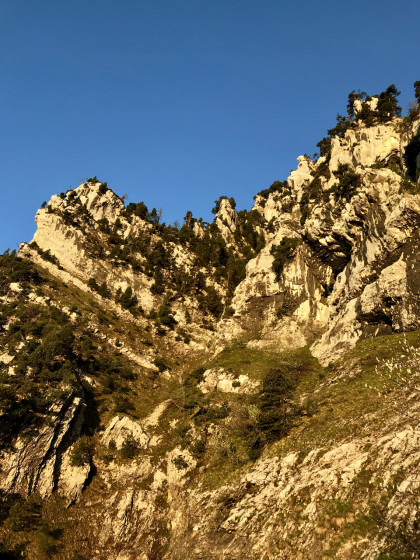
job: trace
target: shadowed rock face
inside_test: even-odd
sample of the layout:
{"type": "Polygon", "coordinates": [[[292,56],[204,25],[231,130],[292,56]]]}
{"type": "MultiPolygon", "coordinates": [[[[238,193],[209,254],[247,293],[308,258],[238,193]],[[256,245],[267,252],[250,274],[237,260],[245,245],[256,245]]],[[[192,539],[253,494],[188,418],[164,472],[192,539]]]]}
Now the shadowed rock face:
{"type": "Polygon", "coordinates": [[[1,482],[1,488],[8,493],[21,491],[27,495],[38,493],[43,499],[47,498],[56,490],[63,494],[71,504],[79,497],[88,479],[91,468],[90,463],[80,467],[73,466],[70,461],[71,446],[79,436],[83,420],[84,403],[79,396],[71,395],[65,402],[53,406],[50,412],[52,419],[52,426],[45,427],[29,442],[24,439],[18,439],[15,444],[14,451],[3,464],[3,478],[1,482]]]}
{"type": "MultiPolygon", "coordinates": [[[[13,280],[6,286],[0,300],[9,314],[18,300],[43,309],[60,308],[74,328],[73,385],[63,382],[42,423],[30,438],[23,429],[2,453],[0,487],[5,493],[39,494],[44,501],[46,515],[65,525],[67,517],[73,519],[67,543],[78,543],[86,557],[98,559],[276,559],[317,560],[328,554],[329,558],[375,560],[382,551],[400,551],[405,541],[415,548],[414,529],[417,522],[418,483],[413,476],[419,463],[418,382],[405,380],[420,368],[414,333],[408,347],[403,335],[420,329],[420,269],[419,250],[420,194],[402,178],[403,150],[417,132],[419,120],[403,131],[400,118],[383,125],[351,127],[342,138],[332,138],[330,155],[314,161],[302,155],[286,184],[255,197],[253,231],[260,241],[233,289],[219,269],[243,251],[241,216],[224,197],[212,226],[190,222],[194,237],[184,229],[177,240],[144,216],[127,213],[122,199],[98,182],[89,182],[62,196],[55,196],[35,215],[38,228],[31,245],[22,244],[19,254],[48,276],[49,293],[13,280]],[[256,434],[261,422],[261,390],[268,375],[292,370],[298,390],[278,397],[278,407],[294,418],[280,441],[256,434]],[[165,274],[161,291],[157,290],[145,258],[157,247],[166,254],[156,266],[183,276],[177,285],[165,274]],[[224,264],[203,266],[193,245],[206,238],[210,229],[224,264]],[[74,453],[83,433],[95,442],[94,457],[75,465],[74,453]],[[223,311],[212,316],[203,305],[204,297],[220,297],[223,311]],[[398,360],[381,358],[394,339],[402,342],[398,360]],[[383,381],[378,364],[398,381],[396,393],[383,381]],[[120,303],[127,288],[136,302],[136,312],[120,303]],[[87,411],[95,407],[98,423],[89,431],[87,411]],[[115,356],[132,370],[116,367],[110,356],[115,356]],[[67,513],[57,506],[57,496],[63,497],[67,513]],[[197,285],[191,289],[190,278],[198,278],[197,285]],[[243,438],[252,452],[244,452],[243,438]]],[[[12,336],[13,314],[0,322],[0,368],[11,380],[22,366],[21,350],[34,344],[37,328],[24,334],[18,344],[12,336]]],[[[33,371],[30,365],[25,374],[29,384],[33,371]]]]}

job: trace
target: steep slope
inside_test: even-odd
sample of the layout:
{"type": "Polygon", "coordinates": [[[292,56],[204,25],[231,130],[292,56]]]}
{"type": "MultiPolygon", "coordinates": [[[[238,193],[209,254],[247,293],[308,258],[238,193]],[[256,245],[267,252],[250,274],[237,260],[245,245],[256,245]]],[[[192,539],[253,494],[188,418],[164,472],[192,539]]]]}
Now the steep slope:
{"type": "MultiPolygon", "coordinates": [[[[313,354],[326,363],[336,359],[362,338],[388,332],[399,332],[419,327],[418,261],[416,257],[419,222],[419,195],[405,191],[411,187],[401,170],[405,147],[410,139],[400,119],[395,119],[384,125],[367,127],[360,124],[347,130],[342,138],[332,137],[329,153],[314,162],[306,157],[300,157],[298,169],[290,175],[287,183],[277,183],[257,196],[254,208],[270,223],[271,239],[258,256],[247,264],[247,279],[237,288],[233,304],[240,311],[262,297],[268,298],[267,305],[268,320],[265,327],[268,339],[289,346],[293,339],[298,346],[309,342],[323,329],[325,334],[312,347],[313,354]],[[298,239],[299,245],[287,254],[286,239],[298,239]],[[276,256],[281,274],[274,272],[276,256]]],[[[411,127],[415,131],[419,123],[418,119],[411,127]]]]}
{"type": "Polygon", "coordinates": [[[214,205],[215,221],[209,225],[187,213],[181,228],[161,223],[159,213],[141,202],[128,204],[95,177],[74,190],[53,197],[37,213],[35,238],[16,253],[0,255],[0,397],[1,419],[0,534],[4,541],[0,553],[12,558],[217,559],[408,559],[418,557],[420,436],[418,398],[420,387],[420,274],[418,258],[420,209],[420,184],[412,174],[420,122],[418,107],[406,120],[381,111],[381,96],[352,103],[352,112],[320,144],[321,156],[315,160],[303,155],[288,179],[258,193],[252,211],[236,212],[234,200],[222,196],[214,205]]]}

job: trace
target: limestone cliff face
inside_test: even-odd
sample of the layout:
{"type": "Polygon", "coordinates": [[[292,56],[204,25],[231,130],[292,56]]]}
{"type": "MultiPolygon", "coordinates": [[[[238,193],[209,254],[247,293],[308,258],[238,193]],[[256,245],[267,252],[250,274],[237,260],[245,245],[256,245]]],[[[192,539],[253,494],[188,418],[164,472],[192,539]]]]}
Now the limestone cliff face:
{"type": "Polygon", "coordinates": [[[237,219],[237,214],[234,208],[233,209],[230,202],[228,198],[223,198],[220,202],[220,207],[217,213],[215,218],[215,222],[222,235],[228,243],[232,243],[234,239],[233,235],[236,229],[237,219]]]}
{"type": "Polygon", "coordinates": [[[66,400],[53,406],[49,412],[52,426],[47,426],[28,442],[26,438],[19,438],[16,442],[12,453],[3,458],[1,462],[3,475],[0,486],[6,493],[20,492],[27,496],[37,492],[44,499],[48,498],[55,490],[66,497],[69,503],[76,501],[80,496],[89,476],[91,465],[73,466],[70,460],[71,447],[79,435],[83,420],[84,404],[81,397],[71,394],[66,400]]]}
{"type": "Polygon", "coordinates": [[[156,211],[149,213],[141,203],[130,210],[105,184],[92,181],[52,199],[35,215],[38,228],[32,243],[20,246],[20,256],[35,264],[45,283],[25,269],[21,281],[0,279],[0,370],[2,387],[0,411],[16,389],[16,403],[34,407],[35,428],[26,427],[24,414],[19,420],[23,426],[0,449],[0,489],[6,496],[38,494],[43,499],[44,515],[65,528],[68,549],[96,560],[179,560],[183,559],[318,560],[325,558],[377,560],[381,553],[418,553],[418,471],[420,442],[418,423],[420,296],[419,226],[420,222],[420,187],[404,177],[403,152],[420,125],[419,118],[404,128],[401,118],[376,126],[353,125],[340,137],[332,137],[329,153],[315,161],[303,155],[287,180],[257,194],[251,213],[237,213],[231,200],[221,197],[213,225],[188,218],[180,231],[161,225],[156,211]],[[53,323],[60,334],[71,331],[70,348],[63,348],[54,337],[53,323]],[[74,460],[81,438],[89,439],[91,447],[79,463],[74,460]],[[276,432],[266,435],[263,419],[280,422],[276,432]],[[262,411],[268,393],[277,399],[265,418],[262,411]],[[268,381],[277,375],[284,394],[268,381]],[[49,392],[43,406],[37,408],[37,398],[49,392]]]}
{"type": "Polygon", "coordinates": [[[247,278],[236,289],[233,305],[240,311],[256,299],[271,297],[284,298],[286,294],[294,301],[294,309],[286,319],[268,314],[266,328],[271,338],[276,336],[279,344],[288,331],[293,333],[297,345],[313,339],[314,331],[325,330],[324,335],[312,345],[314,354],[325,363],[335,359],[362,337],[388,332],[396,332],[419,328],[419,294],[415,278],[419,276],[415,257],[420,220],[419,207],[420,195],[403,192],[401,186],[403,179],[391,166],[402,166],[403,149],[409,140],[408,132],[401,132],[401,121],[396,119],[388,124],[368,128],[364,126],[349,129],[343,138],[332,137],[330,159],[323,157],[314,163],[308,157],[300,156],[297,170],[292,172],[288,180],[289,189],[279,193],[270,193],[266,200],[258,196],[254,207],[274,225],[269,244],[247,266],[247,278]],[[272,270],[271,248],[285,238],[301,238],[303,245],[286,265],[278,282],[272,270]],[[336,197],[334,190],[339,182],[337,171],[342,166],[346,166],[359,176],[358,188],[346,199],[336,197]],[[306,202],[310,209],[304,221],[300,220],[303,198],[318,174],[320,181],[321,195],[306,202]]]}
{"type": "MultiPolygon", "coordinates": [[[[416,278],[418,273],[415,255],[418,242],[419,196],[402,191],[403,150],[420,125],[418,120],[403,129],[400,119],[394,118],[390,123],[368,127],[361,125],[350,127],[342,137],[332,137],[329,157],[323,156],[315,162],[306,156],[298,157],[298,169],[292,172],[283,191],[270,193],[266,198],[257,195],[254,208],[271,228],[263,229],[266,246],[246,266],[246,277],[235,290],[232,305],[238,315],[259,306],[264,307],[260,347],[277,344],[300,346],[313,341],[313,353],[325,363],[335,359],[364,336],[419,328],[419,297],[416,278]],[[299,239],[301,244],[278,278],[272,269],[274,248],[285,238],[299,239]],[[340,166],[354,171],[358,184],[351,195],[337,196],[340,166]],[[307,195],[317,177],[319,193],[313,199],[307,195]]],[[[129,265],[116,268],[93,253],[92,246],[105,243],[99,224],[105,220],[112,226],[118,219],[120,235],[125,239],[144,236],[151,224],[134,215],[129,222],[124,214],[124,202],[109,189],[101,189],[101,184],[85,183],[63,198],[53,196],[46,209],[39,210],[36,217],[38,228],[33,240],[42,251],[50,251],[58,260],[60,269],[51,264],[55,274],[83,288],[90,277],[107,284],[113,292],[131,287],[142,307],[149,312],[156,304],[156,298],[151,292],[152,280],[129,265]],[[80,217],[80,208],[84,208],[85,215],[80,217]],[[93,237],[93,244],[85,241],[93,237]]],[[[238,216],[227,198],[222,198],[214,223],[228,246],[234,247],[238,216]]],[[[194,257],[175,246],[172,252],[178,266],[189,268],[194,257]]],[[[242,330],[244,321],[237,319],[234,328],[231,322],[224,322],[219,329],[222,340],[230,337],[228,332],[242,330]]],[[[21,250],[39,263],[43,261],[36,251],[25,245],[21,250]]],[[[182,317],[184,310],[180,308],[177,316],[182,317]]]]}
{"type": "MultiPolygon", "coordinates": [[[[147,311],[153,307],[154,299],[150,292],[151,281],[146,277],[133,271],[132,267],[112,267],[92,251],[104,244],[104,237],[98,225],[99,220],[107,220],[111,226],[120,219],[123,238],[132,235],[141,235],[147,228],[147,224],[135,216],[130,224],[123,218],[124,202],[109,189],[101,192],[101,183],[85,183],[73,191],[69,191],[66,199],[54,195],[49,202],[47,208],[38,210],[35,219],[38,227],[32,242],[43,251],[49,251],[57,259],[59,267],[52,265],[50,267],[56,275],[85,289],[89,278],[95,278],[99,283],[104,282],[116,289],[125,290],[129,285],[133,288],[141,304],[147,311]]],[[[45,262],[34,249],[26,245],[21,247],[21,252],[45,266],[45,262]]]]}

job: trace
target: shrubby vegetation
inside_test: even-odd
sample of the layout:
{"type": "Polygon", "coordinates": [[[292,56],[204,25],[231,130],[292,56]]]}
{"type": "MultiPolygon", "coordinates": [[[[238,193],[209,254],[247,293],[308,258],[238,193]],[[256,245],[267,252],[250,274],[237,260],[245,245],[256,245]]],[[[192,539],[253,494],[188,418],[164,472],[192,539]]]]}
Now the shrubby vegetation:
{"type": "Polygon", "coordinates": [[[22,283],[23,287],[29,284],[39,285],[44,281],[32,263],[17,256],[16,250],[11,251],[7,250],[2,254],[0,256],[0,295],[5,295],[8,289],[10,283],[22,283]]]}
{"type": "Polygon", "coordinates": [[[338,179],[338,184],[333,186],[331,192],[338,198],[346,200],[348,202],[353,196],[358,187],[360,187],[361,183],[361,178],[359,174],[352,170],[348,164],[340,164],[339,168],[333,173],[338,179]]]}
{"type": "Polygon", "coordinates": [[[137,455],[139,451],[139,447],[136,441],[133,437],[133,436],[128,435],[125,439],[122,445],[121,450],[121,456],[125,459],[132,459],[137,455]]]}
{"type": "Polygon", "coordinates": [[[259,396],[259,407],[258,428],[264,433],[266,440],[270,441],[279,439],[287,434],[292,424],[294,416],[296,412],[296,406],[292,403],[291,398],[294,389],[296,385],[296,379],[291,376],[287,368],[270,369],[263,380],[261,390],[259,396]]]}
{"type": "MultiPolygon", "coordinates": [[[[372,97],[361,91],[352,91],[348,96],[347,115],[337,115],[336,126],[327,131],[328,136],[320,140],[317,144],[320,152],[313,157],[319,156],[325,158],[317,167],[313,174],[313,179],[304,192],[300,200],[301,220],[301,225],[304,225],[309,214],[312,203],[327,203],[331,194],[337,198],[348,202],[360,185],[360,177],[347,165],[341,165],[335,173],[339,183],[327,190],[323,190],[323,186],[330,178],[329,163],[331,156],[331,137],[343,138],[347,130],[352,126],[362,123],[369,126],[388,122],[401,114],[401,109],[398,105],[397,97],[400,93],[393,84],[383,92],[372,97]],[[371,104],[372,98],[377,98],[377,107],[373,110],[371,104]],[[355,107],[356,102],[361,102],[361,109],[356,112],[355,107]]],[[[271,193],[269,189],[260,193],[266,196],[271,193]]],[[[411,161],[413,156],[408,156],[411,161]]],[[[412,147],[414,153],[416,148],[412,147]]]]}
{"type": "Polygon", "coordinates": [[[215,205],[212,209],[212,213],[215,214],[219,213],[221,202],[224,199],[228,200],[231,207],[234,209],[236,208],[236,203],[233,197],[228,198],[227,196],[220,196],[218,200],[215,201],[215,205]]]}
{"type": "Polygon", "coordinates": [[[160,307],[158,313],[158,319],[160,324],[172,330],[176,326],[177,322],[174,317],[168,304],[167,303],[163,303],[160,307]]]}
{"type": "Polygon", "coordinates": [[[39,495],[33,494],[26,499],[17,494],[6,494],[0,492],[0,521],[2,525],[3,541],[0,545],[0,559],[11,560],[30,557],[26,555],[30,539],[36,547],[37,557],[41,560],[49,558],[60,550],[61,545],[60,540],[64,531],[60,528],[51,526],[44,516],[43,503],[39,495]],[[4,539],[6,530],[8,536],[4,539]],[[12,535],[18,538],[11,539],[12,535]]]}
{"type": "Polygon", "coordinates": [[[266,199],[272,194],[277,194],[281,196],[286,196],[284,195],[290,194],[290,189],[287,181],[276,181],[267,188],[262,190],[255,195],[254,198],[261,197],[262,199],[266,199]]]}
{"type": "Polygon", "coordinates": [[[32,249],[36,250],[39,255],[46,261],[53,263],[61,269],[62,268],[57,257],[56,256],[51,254],[50,250],[43,250],[39,247],[35,241],[34,241],[29,244],[29,245],[32,249]]]}
{"type": "Polygon", "coordinates": [[[292,238],[284,237],[281,241],[279,245],[273,245],[271,249],[271,253],[274,257],[272,265],[272,269],[276,275],[276,280],[279,281],[283,271],[284,266],[288,261],[292,260],[296,252],[296,249],[301,242],[298,238],[292,238]]]}
{"type": "Polygon", "coordinates": [[[392,119],[401,115],[401,108],[398,104],[398,96],[401,94],[393,83],[386,90],[373,96],[368,96],[366,92],[352,90],[348,95],[347,112],[346,117],[337,113],[336,126],[327,131],[328,136],[322,139],[317,145],[321,155],[329,159],[331,148],[331,138],[334,136],[343,137],[348,129],[354,124],[359,123],[363,123],[367,126],[389,122],[392,119]],[[376,97],[378,100],[376,109],[372,109],[370,102],[376,97]],[[355,106],[356,101],[361,101],[361,110],[356,113],[355,106]]]}
{"type": "MultiPolygon", "coordinates": [[[[19,282],[21,292],[14,294],[14,299],[8,303],[0,302],[0,331],[2,335],[2,347],[14,358],[11,364],[14,374],[9,376],[9,365],[0,364],[0,439],[2,448],[10,446],[17,434],[33,434],[47,421],[51,406],[60,402],[64,404],[71,394],[80,394],[87,404],[85,432],[89,436],[97,423],[94,400],[83,380],[85,375],[97,378],[102,394],[109,397],[115,408],[125,412],[134,408],[128,396],[128,383],[136,378],[128,362],[104,349],[99,352],[92,340],[91,331],[85,331],[85,321],[81,316],[74,325],[68,314],[52,304],[47,305],[28,302],[26,295],[29,290],[39,290],[46,281],[39,274],[33,264],[8,251],[0,256],[0,292],[7,295],[10,282],[19,282]],[[8,329],[3,328],[7,321],[8,329]]],[[[76,452],[84,444],[83,440],[75,448],[76,452]]]]}
{"type": "Polygon", "coordinates": [[[85,436],[81,436],[77,441],[73,447],[70,460],[73,466],[81,467],[87,465],[91,463],[95,452],[95,447],[92,438],[85,436]]]}
{"type": "Polygon", "coordinates": [[[115,297],[115,302],[120,304],[124,309],[131,311],[137,306],[138,302],[137,298],[133,292],[131,286],[128,286],[124,292],[118,287],[115,297]]]}
{"type": "Polygon", "coordinates": [[[15,253],[0,255],[1,285],[3,293],[11,281],[19,281],[23,290],[12,302],[0,304],[0,327],[3,345],[11,355],[15,357],[12,364],[14,376],[8,375],[8,367],[0,364],[0,438],[2,446],[8,446],[18,432],[37,429],[52,403],[61,398],[65,398],[77,383],[77,360],[74,351],[74,339],[73,328],[67,315],[53,305],[48,306],[28,303],[25,293],[32,283],[39,286],[44,281],[31,263],[20,259],[15,253]],[[8,329],[4,330],[2,325],[9,321],[8,329]]]}
{"type": "Polygon", "coordinates": [[[111,295],[111,291],[108,288],[105,281],[100,285],[99,286],[95,278],[90,278],[88,281],[88,285],[92,290],[96,292],[102,297],[106,299],[109,299],[111,295]]]}

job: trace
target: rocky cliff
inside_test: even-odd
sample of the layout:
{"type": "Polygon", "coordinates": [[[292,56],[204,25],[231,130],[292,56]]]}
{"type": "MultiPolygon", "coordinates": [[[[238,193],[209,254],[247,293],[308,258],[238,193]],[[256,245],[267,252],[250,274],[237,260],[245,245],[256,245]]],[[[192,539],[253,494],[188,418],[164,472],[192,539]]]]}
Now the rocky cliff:
{"type": "Polygon", "coordinates": [[[31,243],[21,245],[18,255],[7,253],[0,257],[1,491],[2,553],[8,558],[188,559],[403,559],[419,557],[419,493],[420,287],[419,259],[420,185],[412,174],[420,123],[418,108],[405,119],[381,112],[381,96],[354,102],[353,113],[322,142],[319,158],[301,157],[288,179],[258,193],[252,210],[237,212],[234,200],[223,196],[216,202],[214,222],[208,225],[188,212],[181,228],[162,223],[158,212],[142,203],[129,204],[94,177],[75,189],[54,196],[36,213],[37,231],[31,243]]]}

